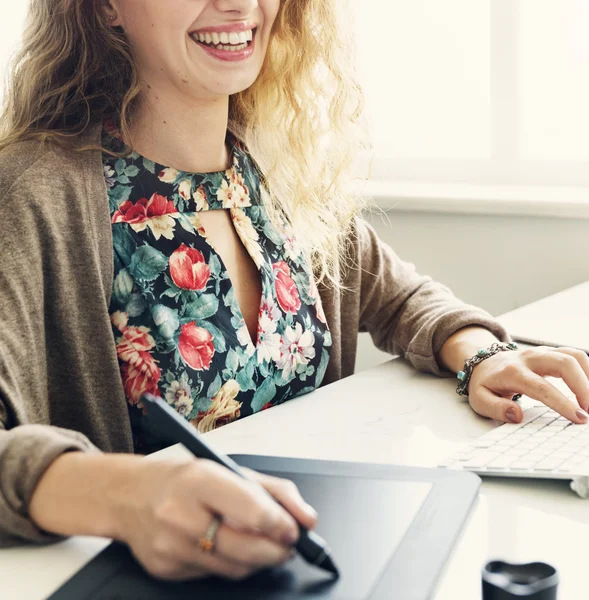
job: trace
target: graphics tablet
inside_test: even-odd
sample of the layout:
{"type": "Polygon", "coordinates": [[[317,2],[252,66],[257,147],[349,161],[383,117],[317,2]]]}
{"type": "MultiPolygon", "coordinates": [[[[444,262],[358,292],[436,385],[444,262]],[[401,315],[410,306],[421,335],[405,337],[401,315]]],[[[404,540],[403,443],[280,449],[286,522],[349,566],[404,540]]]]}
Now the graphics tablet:
{"type": "Polygon", "coordinates": [[[123,544],[112,543],[48,600],[232,600],[289,600],[308,598],[336,600],[425,600],[431,597],[438,579],[478,493],[480,480],[475,474],[446,470],[413,468],[382,465],[240,455],[231,457],[242,466],[293,480],[298,486],[303,496],[320,513],[317,531],[331,546],[333,557],[342,574],[338,580],[297,558],[282,567],[262,572],[245,581],[233,582],[213,578],[193,582],[173,583],[157,581],[146,574],[123,544]]]}

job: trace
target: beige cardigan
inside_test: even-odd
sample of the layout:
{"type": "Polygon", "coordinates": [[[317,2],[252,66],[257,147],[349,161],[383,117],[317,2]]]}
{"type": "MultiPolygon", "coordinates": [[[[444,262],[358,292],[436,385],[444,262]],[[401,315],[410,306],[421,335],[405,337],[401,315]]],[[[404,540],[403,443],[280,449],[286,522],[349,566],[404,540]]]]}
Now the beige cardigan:
{"type": "MultiPolygon", "coordinates": [[[[59,539],[38,529],[29,518],[27,507],[37,481],[53,460],[66,450],[133,452],[130,426],[108,311],[113,278],[113,253],[110,218],[100,151],[75,152],[31,142],[18,144],[0,154],[0,546],[26,541],[43,542],[59,539]]],[[[416,273],[413,266],[401,261],[362,220],[357,222],[355,235],[350,239],[350,260],[344,275],[343,290],[319,289],[333,340],[332,354],[324,381],[325,385],[353,373],[359,331],[369,331],[376,345],[387,352],[401,352],[416,368],[441,374],[435,356],[447,338],[460,328],[476,323],[489,329],[500,339],[507,339],[505,331],[486,312],[458,301],[446,287],[416,273]]],[[[94,127],[77,143],[99,143],[99,129],[94,127]]]]}

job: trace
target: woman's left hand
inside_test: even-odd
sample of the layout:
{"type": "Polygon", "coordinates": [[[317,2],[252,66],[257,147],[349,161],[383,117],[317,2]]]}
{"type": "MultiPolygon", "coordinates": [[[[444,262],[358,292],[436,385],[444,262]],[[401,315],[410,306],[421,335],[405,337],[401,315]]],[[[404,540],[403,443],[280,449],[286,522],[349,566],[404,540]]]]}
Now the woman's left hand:
{"type": "Polygon", "coordinates": [[[516,394],[523,394],[543,403],[574,423],[583,424],[588,422],[589,398],[589,357],[581,350],[566,348],[537,347],[518,351],[500,352],[476,365],[473,370],[468,389],[470,406],[479,414],[496,420],[517,423],[523,419],[522,408],[510,399],[516,394]],[[578,404],[568,398],[545,378],[547,376],[561,378],[567,385],[576,397],[578,404]]]}

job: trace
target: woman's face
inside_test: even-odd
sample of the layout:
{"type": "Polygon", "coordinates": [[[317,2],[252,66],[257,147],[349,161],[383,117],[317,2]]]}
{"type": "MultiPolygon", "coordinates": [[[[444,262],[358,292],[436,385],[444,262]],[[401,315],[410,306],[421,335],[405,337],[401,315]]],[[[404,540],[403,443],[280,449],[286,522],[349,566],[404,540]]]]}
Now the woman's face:
{"type": "Polygon", "coordinates": [[[280,7],[280,0],[111,0],[110,5],[117,17],[111,24],[122,26],[132,47],[141,79],[153,88],[173,85],[186,95],[196,98],[213,98],[234,94],[250,87],[259,75],[268,46],[272,27],[280,7]]]}

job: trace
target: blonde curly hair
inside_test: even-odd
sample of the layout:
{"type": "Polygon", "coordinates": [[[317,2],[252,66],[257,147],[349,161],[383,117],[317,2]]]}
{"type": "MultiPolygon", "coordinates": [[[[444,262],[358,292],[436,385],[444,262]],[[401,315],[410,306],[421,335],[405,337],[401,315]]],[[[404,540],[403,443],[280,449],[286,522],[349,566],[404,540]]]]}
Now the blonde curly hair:
{"type": "MultiPolygon", "coordinates": [[[[310,257],[319,281],[339,285],[338,269],[355,216],[362,208],[362,201],[352,190],[350,169],[355,155],[367,147],[362,115],[363,99],[354,71],[353,33],[345,0],[281,0],[265,61],[258,79],[249,89],[230,97],[229,127],[245,144],[264,175],[264,200],[273,219],[281,213],[288,216],[300,244],[310,257]]],[[[129,127],[143,89],[124,30],[109,25],[103,13],[103,0],[31,0],[22,46],[14,58],[9,74],[0,121],[0,150],[16,142],[33,139],[67,145],[89,128],[109,118],[117,124],[124,139],[130,139],[129,127]]]]}

